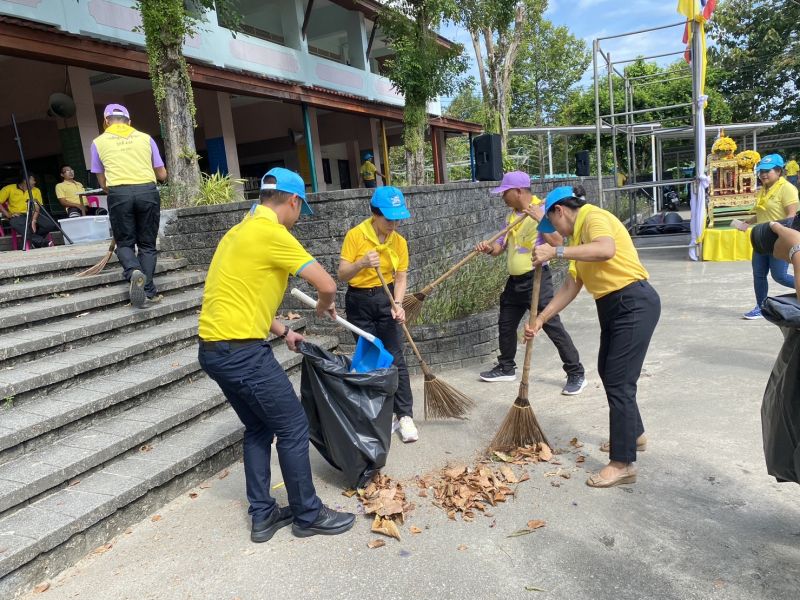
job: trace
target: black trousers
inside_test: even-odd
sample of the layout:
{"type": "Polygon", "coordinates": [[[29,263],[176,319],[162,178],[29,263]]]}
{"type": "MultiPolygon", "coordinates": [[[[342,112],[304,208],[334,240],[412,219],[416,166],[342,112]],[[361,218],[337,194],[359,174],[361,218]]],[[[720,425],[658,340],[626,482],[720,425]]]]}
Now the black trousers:
{"type": "MultiPolygon", "coordinates": [[[[403,348],[401,340],[402,333],[399,325],[392,316],[390,303],[382,287],[365,289],[361,288],[348,287],[345,299],[345,304],[347,320],[358,327],[374,335],[381,340],[385,347],[394,357],[394,364],[398,370],[398,388],[394,397],[394,412],[398,418],[405,416],[413,417],[413,398],[410,383],[410,378],[403,354],[403,348]]],[[[393,292],[393,284],[388,285],[393,292]]],[[[356,341],[358,336],[354,334],[356,341]]]]}
{"type": "Polygon", "coordinates": [[[204,371],[218,384],[245,427],[243,445],[245,478],[250,515],[254,524],[268,519],[277,504],[270,492],[271,471],[270,459],[273,436],[277,437],[276,447],[289,502],[295,523],[306,528],[317,518],[322,503],[316,494],[313,482],[309,457],[309,438],[307,417],[284,370],[276,360],[271,347],[266,341],[247,344],[232,342],[215,342],[210,344],[200,341],[199,362],[204,371]]]}
{"type": "Polygon", "coordinates": [[[601,329],[601,336],[598,363],[598,370],[605,389],[610,411],[610,460],[630,463],[636,461],[636,439],[645,432],[636,399],[638,381],[651,338],[660,316],[661,308],[659,295],[647,281],[638,281],[595,301],[601,329]]]}
{"type": "MultiPolygon", "coordinates": [[[[34,233],[30,226],[30,221],[28,224],[28,231],[27,238],[30,242],[32,247],[39,248],[48,246],[47,235],[57,230],[57,226],[55,222],[45,214],[40,212],[37,222],[37,227],[34,233]]],[[[25,232],[26,214],[20,214],[22,215],[12,216],[9,222],[11,226],[17,233],[22,238],[24,237],[25,232]]],[[[22,245],[22,239],[20,239],[19,244],[22,245]]]]}
{"type": "MultiPolygon", "coordinates": [[[[504,370],[510,370],[516,367],[515,358],[518,344],[517,333],[520,322],[525,314],[530,308],[532,297],[534,270],[524,275],[509,277],[500,298],[500,305],[498,321],[499,337],[499,353],[498,362],[504,370]]],[[[584,376],[584,368],[581,363],[578,351],[560,319],[558,315],[544,325],[543,330],[556,347],[566,373],[571,376],[584,376]]],[[[552,299],[554,292],[549,267],[543,267],[538,308],[540,312],[552,299]]]]}
{"type": "Polygon", "coordinates": [[[123,268],[124,276],[129,281],[133,270],[141,270],[146,277],[145,290],[147,297],[155,296],[157,292],[153,279],[157,260],[156,242],[160,218],[160,197],[155,184],[113,186],[109,188],[108,202],[110,222],[117,247],[116,253],[123,268]]]}

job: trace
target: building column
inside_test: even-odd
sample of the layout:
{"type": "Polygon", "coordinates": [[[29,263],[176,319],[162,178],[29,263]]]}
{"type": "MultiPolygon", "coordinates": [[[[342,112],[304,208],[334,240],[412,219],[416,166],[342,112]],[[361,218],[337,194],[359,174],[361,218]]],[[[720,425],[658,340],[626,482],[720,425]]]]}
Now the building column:
{"type": "Polygon", "coordinates": [[[317,112],[316,108],[310,107],[303,105],[307,115],[306,126],[306,144],[310,145],[314,168],[311,175],[316,179],[316,191],[325,191],[327,188],[324,180],[321,151],[321,147],[318,123],[317,112]]]}
{"type": "Polygon", "coordinates": [[[224,175],[229,175],[233,178],[239,178],[240,174],[230,98],[230,94],[223,92],[208,92],[212,101],[205,104],[203,117],[205,138],[208,155],[208,167],[211,174],[218,172],[224,175]]]}
{"type": "Polygon", "coordinates": [[[445,131],[439,128],[431,127],[431,135],[434,152],[433,161],[434,159],[434,170],[436,179],[436,183],[448,183],[448,173],[446,157],[446,138],[445,131]]]}
{"type": "Polygon", "coordinates": [[[303,39],[302,34],[302,26],[305,15],[305,8],[310,0],[304,0],[300,2],[293,0],[280,0],[280,14],[285,46],[297,50],[307,54],[307,40],[303,39]]]}
{"type": "Polygon", "coordinates": [[[360,175],[360,168],[361,160],[358,139],[348,141],[346,144],[347,150],[347,156],[352,188],[358,188],[361,186],[360,175]]]}
{"type": "MultiPolygon", "coordinates": [[[[383,171],[383,156],[382,133],[380,121],[379,119],[369,118],[369,138],[372,149],[373,157],[373,162],[382,173],[383,171]]],[[[382,184],[386,183],[382,180],[380,180],[382,184]]]]}
{"type": "Polygon", "coordinates": [[[98,120],[98,115],[96,111],[89,76],[89,71],[83,68],[68,66],[68,74],[72,96],[76,106],[76,118],[85,165],[89,169],[91,164],[91,142],[100,134],[98,120]]]}

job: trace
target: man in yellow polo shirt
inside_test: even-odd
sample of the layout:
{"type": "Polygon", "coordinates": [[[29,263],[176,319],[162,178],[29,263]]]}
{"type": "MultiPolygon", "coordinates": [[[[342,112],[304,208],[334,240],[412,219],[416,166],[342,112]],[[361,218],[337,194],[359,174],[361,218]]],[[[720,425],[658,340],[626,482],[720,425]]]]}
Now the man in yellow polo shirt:
{"type": "Polygon", "coordinates": [[[798,174],[800,171],[800,165],[797,163],[795,155],[791,155],[790,160],[786,163],[785,168],[786,179],[796,187],[798,187],[798,174]]]}
{"type": "Polygon", "coordinates": [[[64,165],[61,169],[60,174],[63,180],[55,186],[56,197],[61,205],[67,212],[67,217],[78,217],[85,216],[89,211],[85,198],[78,194],[84,192],[84,187],[81,182],[75,180],[74,170],[68,165],[64,165]]]}
{"type": "Polygon", "coordinates": [[[243,444],[245,476],[253,542],[266,542],[281,528],[293,522],[293,533],[299,537],[343,533],[352,527],[355,515],[335,511],[323,506],[315,491],[309,459],[309,435],[306,415],[284,370],[276,360],[267,338],[270,332],[285,339],[289,349],[296,351],[303,337],[282,324],[275,316],[286,289],[289,275],[299,276],[313,285],[318,291],[317,315],[335,317],[336,284],[330,276],[289,232],[302,213],[312,214],[305,200],[305,184],[298,174],[282,168],[273,168],[262,179],[260,199],[243,221],[227,232],[218,245],[208,271],[199,323],[199,362],[204,371],[218,384],[245,427],[243,444]],[[270,492],[270,456],[273,437],[278,437],[276,446],[289,502],[289,507],[278,507],[270,492]]]}
{"type": "Polygon", "coordinates": [[[384,179],[385,179],[384,175],[380,172],[372,161],[374,155],[370,152],[366,152],[364,155],[360,170],[361,177],[364,182],[364,187],[369,188],[377,188],[377,180],[376,175],[384,179]]]}
{"type": "Polygon", "coordinates": [[[372,196],[370,204],[372,216],[347,232],[341,249],[338,279],[349,284],[345,298],[347,317],[350,322],[378,337],[394,358],[394,364],[398,370],[398,388],[394,397],[394,412],[393,431],[398,429],[403,443],[418,441],[418,432],[413,420],[413,399],[408,371],[403,355],[402,334],[398,325],[405,319],[402,301],[406,291],[409,259],[407,242],[396,230],[400,220],[410,218],[402,192],[395,187],[387,186],[376,189],[372,196]],[[379,267],[394,297],[394,303],[390,304],[375,269],[379,267]]]}
{"type": "Polygon", "coordinates": [[[0,191],[0,211],[20,237],[25,238],[26,220],[28,224],[27,238],[34,248],[46,247],[53,244],[47,238],[48,234],[56,230],[57,226],[47,214],[42,215],[40,208],[43,204],[41,192],[36,186],[35,176],[30,175],[26,183],[24,173],[20,173],[17,183],[4,186],[0,191]],[[27,214],[29,195],[29,188],[34,200],[34,207],[29,218],[27,214]]]}
{"type": "MultiPolygon", "coordinates": [[[[529,217],[492,245],[480,241],[475,249],[494,257],[506,252],[509,277],[500,298],[500,306],[498,319],[499,339],[499,352],[498,363],[490,370],[480,373],[480,378],[486,382],[511,381],[516,380],[516,366],[515,359],[518,343],[517,331],[521,320],[531,306],[533,285],[533,266],[531,260],[533,248],[546,242],[559,246],[563,240],[557,232],[541,236],[536,223],[544,217],[541,200],[532,195],[530,178],[525,172],[515,171],[505,174],[500,186],[492,190],[492,194],[502,194],[503,201],[513,210],[507,219],[506,226],[527,212],[529,217]]],[[[582,392],[586,385],[584,368],[580,361],[579,353],[560,319],[556,317],[547,324],[544,331],[557,348],[568,380],[562,390],[563,395],[576,395],[582,392]]],[[[539,311],[552,299],[554,293],[550,268],[545,263],[542,267],[542,276],[539,301],[539,311]]]]}
{"type": "Polygon", "coordinates": [[[109,215],[117,253],[125,277],[130,283],[129,293],[132,307],[142,308],[150,302],[158,302],[160,298],[153,280],[157,259],[156,241],[160,218],[160,198],[155,181],[166,181],[167,174],[157,146],[150,136],[131,127],[129,112],[123,105],[111,104],[104,109],[104,132],[93,141],[91,148],[91,171],[96,174],[100,185],[107,192],[109,215]]]}

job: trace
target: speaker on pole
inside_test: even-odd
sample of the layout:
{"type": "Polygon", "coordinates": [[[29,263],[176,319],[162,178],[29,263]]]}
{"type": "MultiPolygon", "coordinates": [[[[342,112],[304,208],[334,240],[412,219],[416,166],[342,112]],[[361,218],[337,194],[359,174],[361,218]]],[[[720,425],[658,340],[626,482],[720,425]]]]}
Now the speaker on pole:
{"type": "Polygon", "coordinates": [[[502,163],[501,136],[498,134],[484,134],[473,138],[473,150],[475,158],[475,176],[478,181],[498,181],[502,179],[503,174],[502,163]]]}
{"type": "Polygon", "coordinates": [[[590,160],[589,158],[590,154],[588,150],[583,150],[575,154],[576,162],[576,176],[587,177],[590,175],[590,160]]]}

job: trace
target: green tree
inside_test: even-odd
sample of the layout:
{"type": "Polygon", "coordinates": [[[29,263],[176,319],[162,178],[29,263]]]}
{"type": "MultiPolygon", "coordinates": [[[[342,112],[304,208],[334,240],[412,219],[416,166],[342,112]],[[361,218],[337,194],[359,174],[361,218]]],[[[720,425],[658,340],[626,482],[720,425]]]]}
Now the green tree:
{"type": "Polygon", "coordinates": [[[780,120],[779,128],[785,131],[796,131],[800,125],[800,98],[797,92],[797,83],[800,79],[800,4],[795,0],[775,3],[762,0],[723,0],[718,6],[709,25],[709,34],[716,44],[709,48],[709,62],[714,68],[710,77],[729,101],[735,120],[741,121],[780,120]]]}
{"type": "Polygon", "coordinates": [[[465,81],[457,94],[444,112],[446,116],[459,120],[477,123],[484,123],[485,111],[482,99],[480,95],[476,93],[474,79],[470,77],[465,81]]]}
{"type": "Polygon", "coordinates": [[[238,25],[239,17],[228,0],[136,0],[135,7],[140,11],[142,18],[141,29],[144,33],[152,88],[165,142],[165,160],[170,182],[170,192],[177,206],[189,206],[198,195],[201,179],[194,140],[195,118],[195,107],[192,88],[187,66],[183,53],[184,39],[196,33],[198,27],[204,20],[204,12],[215,7],[221,18],[233,29],[238,25]]]}
{"type": "Polygon", "coordinates": [[[380,20],[382,31],[390,42],[394,55],[385,62],[386,75],[405,98],[403,136],[408,182],[413,185],[424,183],[424,153],[428,103],[439,96],[452,93],[458,88],[460,76],[468,67],[460,44],[446,46],[440,43],[434,31],[438,29],[443,21],[453,14],[454,6],[451,0],[392,0],[384,5],[380,20]]]}
{"type": "MultiPolygon", "coordinates": [[[[513,70],[510,118],[511,127],[527,127],[553,124],[570,97],[571,92],[586,70],[592,60],[585,41],[574,36],[565,25],[556,27],[547,19],[534,19],[528,23],[518,57],[513,70]]],[[[540,176],[544,177],[544,160],[545,152],[543,139],[540,135],[536,141],[540,176]]],[[[528,140],[528,146],[534,140],[528,140]]]]}
{"type": "Polygon", "coordinates": [[[458,20],[469,31],[473,46],[485,110],[484,125],[487,131],[501,134],[503,153],[507,149],[513,68],[526,30],[533,22],[540,20],[547,7],[547,0],[460,0],[458,20]]]}

